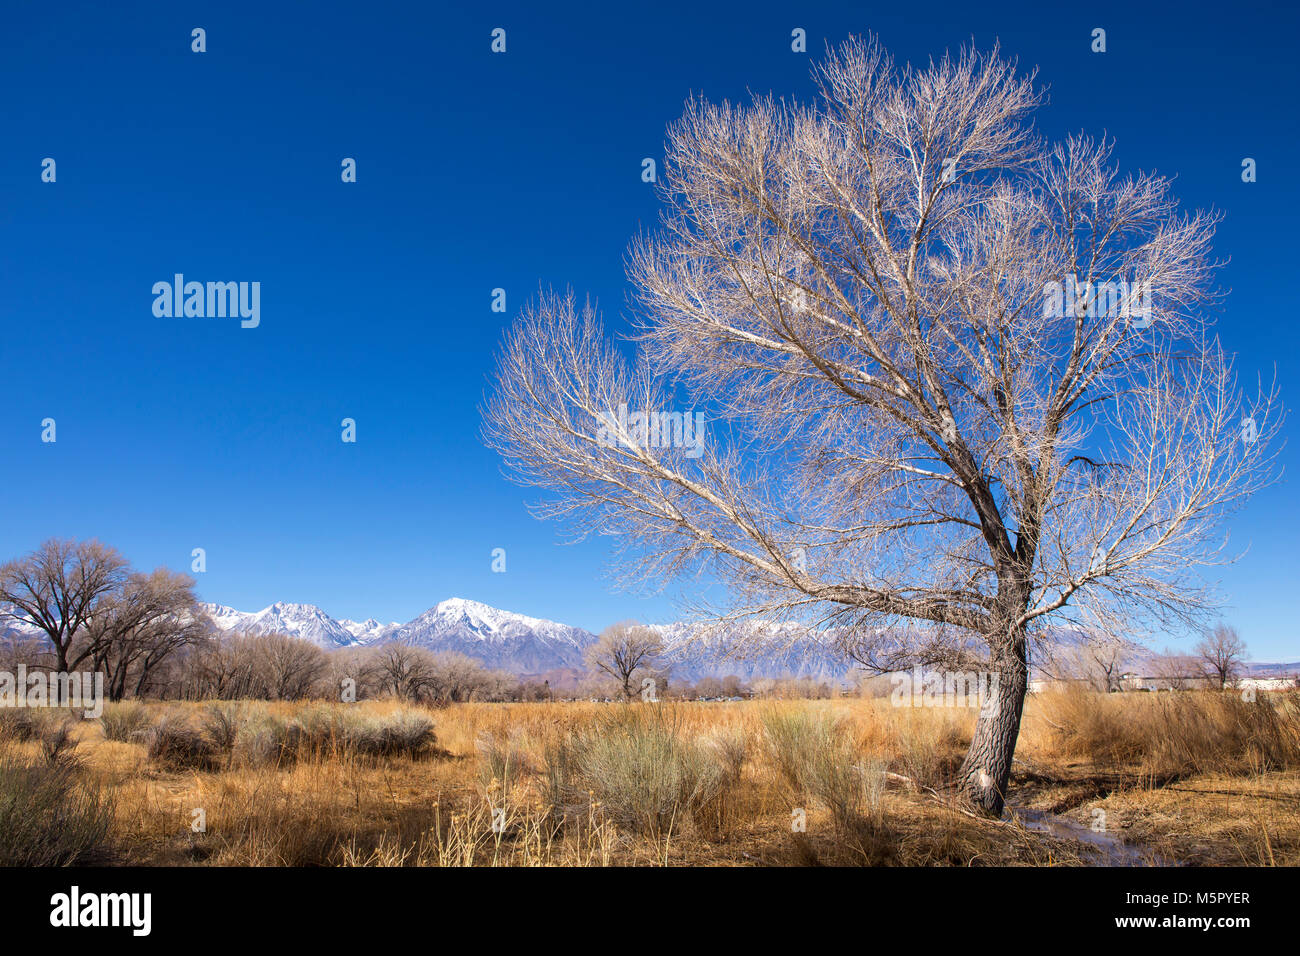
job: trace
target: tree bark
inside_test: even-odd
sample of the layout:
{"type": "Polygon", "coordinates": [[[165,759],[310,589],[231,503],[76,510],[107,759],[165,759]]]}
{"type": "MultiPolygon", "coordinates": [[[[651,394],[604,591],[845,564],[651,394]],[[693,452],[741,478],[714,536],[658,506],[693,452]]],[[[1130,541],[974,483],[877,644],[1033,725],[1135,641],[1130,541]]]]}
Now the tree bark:
{"type": "Polygon", "coordinates": [[[977,810],[998,818],[1003,811],[1028,683],[1028,671],[1025,635],[1017,636],[1003,652],[995,657],[993,675],[997,681],[991,700],[983,702],[970,747],[958,773],[958,789],[977,810]]]}

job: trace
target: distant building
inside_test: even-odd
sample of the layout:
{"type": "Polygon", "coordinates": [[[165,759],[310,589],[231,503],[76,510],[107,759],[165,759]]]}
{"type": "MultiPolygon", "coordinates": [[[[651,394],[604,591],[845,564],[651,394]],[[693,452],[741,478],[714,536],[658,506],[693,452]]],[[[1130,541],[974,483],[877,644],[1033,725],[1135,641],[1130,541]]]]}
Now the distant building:
{"type": "MultiPolygon", "coordinates": [[[[1125,672],[1118,676],[1118,685],[1115,690],[1125,692],[1155,692],[1176,690],[1217,689],[1217,681],[1201,675],[1174,678],[1144,675],[1138,672],[1125,672]]],[[[1280,677],[1246,677],[1237,679],[1233,687],[1239,690],[1272,691],[1300,690],[1300,676],[1284,676],[1280,677]]],[[[1084,679],[1061,679],[1037,678],[1028,681],[1028,693],[1035,694],[1050,690],[1063,690],[1072,685],[1094,690],[1092,681],[1084,679]]]]}
{"type": "Polygon", "coordinates": [[[1300,679],[1293,677],[1278,677],[1274,678],[1240,678],[1236,683],[1237,688],[1269,691],[1278,690],[1290,690],[1300,688],[1300,679]]]}
{"type": "Polygon", "coordinates": [[[1135,672],[1127,672],[1120,675],[1118,689],[1124,691],[1153,691],[1162,689],[1162,685],[1167,688],[1169,682],[1163,682],[1157,678],[1147,677],[1135,672]]]}
{"type": "Polygon", "coordinates": [[[1028,693],[1039,693],[1050,690],[1064,690],[1072,685],[1087,689],[1091,688],[1091,682],[1085,679],[1066,679],[1041,678],[1028,680],[1028,693]]]}

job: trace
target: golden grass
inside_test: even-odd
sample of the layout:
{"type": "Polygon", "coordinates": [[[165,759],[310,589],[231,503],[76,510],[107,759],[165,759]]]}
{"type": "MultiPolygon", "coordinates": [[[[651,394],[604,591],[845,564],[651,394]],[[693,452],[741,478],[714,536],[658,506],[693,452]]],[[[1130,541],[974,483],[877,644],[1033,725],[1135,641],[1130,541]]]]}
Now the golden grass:
{"type": "MultiPolygon", "coordinates": [[[[413,756],[317,746],[289,761],[228,761],[181,770],[149,757],[147,733],[111,741],[93,720],[75,725],[76,757],[87,784],[112,795],[113,823],[107,849],[116,863],[206,865],[1073,865],[1093,859],[1086,845],[1029,831],[1013,821],[977,820],[934,796],[963,755],[977,716],[969,710],[890,707],[888,700],[842,700],[635,704],[549,703],[465,703],[431,711],[378,700],[345,704],[246,702],[238,708],[243,721],[383,727],[400,712],[433,720],[437,747],[413,756]],[[807,737],[782,757],[772,738],[782,723],[803,726],[807,737]],[[801,809],[805,830],[791,825],[801,809]]],[[[1103,810],[1107,833],[1148,846],[1168,859],[1211,864],[1294,864],[1300,861],[1300,722],[1295,700],[1276,698],[1244,708],[1216,693],[1100,695],[1035,695],[1028,703],[1010,802],[1049,810],[1086,826],[1103,810]]],[[[201,728],[209,704],[147,704],[154,726],[165,716],[201,728]]],[[[39,739],[6,743],[35,760],[39,739]]]]}

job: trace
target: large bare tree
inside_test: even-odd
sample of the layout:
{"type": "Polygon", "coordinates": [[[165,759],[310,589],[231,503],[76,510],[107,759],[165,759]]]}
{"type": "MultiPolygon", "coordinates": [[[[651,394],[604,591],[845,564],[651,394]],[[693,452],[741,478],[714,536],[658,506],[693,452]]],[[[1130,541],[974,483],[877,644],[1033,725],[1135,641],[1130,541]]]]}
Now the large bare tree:
{"type": "Polygon", "coordinates": [[[328,659],[325,651],[311,641],[287,634],[270,633],[256,636],[251,645],[254,673],[261,684],[263,695],[272,700],[299,700],[313,695],[328,668],[328,659]]]}
{"type": "Polygon", "coordinates": [[[896,67],[874,41],[850,40],[814,70],[820,98],[811,106],[762,96],[745,106],[691,101],[669,134],[661,184],[662,227],[634,241],[628,260],[640,333],[636,353],[607,341],[594,308],[575,308],[572,295],[545,294],[525,310],[506,340],[484,432],[520,480],[553,491],[537,513],[623,539],[629,571],[638,578],[704,571],[730,580],[735,602],[718,615],[831,623],[856,658],[883,669],[919,662],[979,665],[999,674],[997,705],[983,709],[956,785],[978,808],[1001,813],[1021,718],[1032,646],[1067,627],[1097,634],[1130,634],[1152,625],[1195,620],[1217,599],[1196,571],[1223,557],[1219,522],[1271,476],[1280,416],[1273,387],[1245,400],[1206,317],[1216,299],[1210,247],[1217,216],[1179,211],[1166,178],[1114,170],[1109,143],[1082,136],[1042,143],[1029,125],[1042,93],[996,52],[946,57],[921,68],[896,67]]]}
{"type": "Polygon", "coordinates": [[[18,613],[14,616],[34,622],[47,636],[56,659],[55,668],[60,673],[67,672],[95,654],[97,644],[89,635],[88,625],[97,612],[125,582],[129,571],[127,562],[116,550],[95,540],[83,541],[49,539],[28,555],[0,566],[0,602],[11,604],[18,613]]]}
{"type": "Polygon", "coordinates": [[[182,649],[197,646],[209,637],[212,623],[198,608],[194,578],[160,567],[150,574],[131,573],[117,590],[105,596],[87,624],[87,636],[94,648],[92,657],[94,669],[104,673],[110,700],[120,701],[129,691],[140,697],[148,689],[159,668],[182,649]]]}
{"type": "Polygon", "coordinates": [[[426,649],[390,641],[376,650],[367,664],[379,679],[384,690],[400,699],[417,701],[428,692],[433,682],[435,669],[432,653],[426,649]]]}

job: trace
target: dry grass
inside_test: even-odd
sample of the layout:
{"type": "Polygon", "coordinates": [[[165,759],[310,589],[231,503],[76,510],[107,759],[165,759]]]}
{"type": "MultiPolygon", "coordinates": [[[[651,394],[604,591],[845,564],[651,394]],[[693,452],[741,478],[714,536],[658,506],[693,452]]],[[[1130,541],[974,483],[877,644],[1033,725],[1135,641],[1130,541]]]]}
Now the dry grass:
{"type": "MultiPolygon", "coordinates": [[[[29,794],[24,816],[75,835],[54,857],[96,856],[134,864],[303,865],[1073,865],[1093,859],[1081,842],[1027,831],[1014,822],[977,820],[936,798],[968,742],[976,714],[965,710],[892,708],[884,699],[677,704],[461,704],[433,711],[373,701],[350,705],[267,703],[110,705],[103,722],[0,721],[7,752],[0,774],[6,788],[29,794]],[[70,827],[47,808],[61,792],[86,822],[70,827]],[[44,782],[31,775],[53,765],[61,768],[44,782]],[[791,827],[795,810],[804,814],[805,832],[791,827]]],[[[1108,833],[1147,844],[1168,858],[1209,863],[1300,863],[1300,778],[1296,700],[1273,696],[1248,705],[1226,694],[1042,696],[1029,700],[1012,801],[1052,811],[1085,826],[1104,810],[1108,833]]]]}
{"type": "Polygon", "coordinates": [[[111,855],[111,833],[114,819],[112,799],[95,777],[85,774],[77,754],[71,721],[46,727],[33,746],[24,750],[10,744],[0,744],[0,866],[59,866],[105,862],[111,855]]]}
{"type": "Polygon", "coordinates": [[[1038,720],[1037,738],[1047,752],[1059,757],[1084,757],[1099,766],[1138,766],[1156,776],[1213,771],[1248,773],[1263,770],[1296,770],[1300,763],[1300,694],[1263,695],[1250,702],[1237,694],[1205,691],[1100,695],[1079,690],[1043,695],[1031,715],[1038,720]]]}

